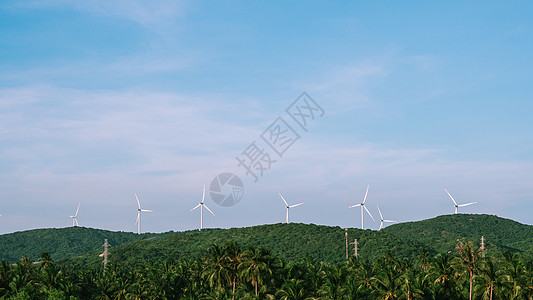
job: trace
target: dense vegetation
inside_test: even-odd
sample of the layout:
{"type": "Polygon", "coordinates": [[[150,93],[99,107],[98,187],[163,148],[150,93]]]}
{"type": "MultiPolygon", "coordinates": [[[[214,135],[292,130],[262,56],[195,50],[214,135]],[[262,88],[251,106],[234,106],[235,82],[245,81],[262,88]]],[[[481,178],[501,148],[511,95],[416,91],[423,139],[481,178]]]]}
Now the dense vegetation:
{"type": "Polygon", "coordinates": [[[288,263],[280,259],[267,250],[251,247],[243,248],[230,242],[223,246],[213,245],[205,256],[193,259],[169,260],[161,264],[140,264],[134,267],[122,265],[94,268],[78,268],[58,267],[47,254],[43,254],[38,265],[34,265],[31,260],[25,258],[13,265],[4,262],[0,264],[0,297],[10,299],[254,299],[466,299],[531,299],[533,295],[533,263],[524,261],[516,254],[508,253],[500,257],[492,257],[469,242],[459,242],[452,254],[441,254],[431,258],[425,250],[413,261],[396,258],[391,252],[372,262],[353,257],[345,262],[333,265],[312,260],[288,263]]]}
{"type": "Polygon", "coordinates": [[[158,234],[145,234],[139,235],[129,232],[116,232],[104,230],[80,227],[69,227],[58,229],[54,228],[46,229],[39,229],[0,235],[0,260],[5,260],[9,262],[14,262],[20,260],[22,256],[26,256],[31,259],[37,259],[41,253],[46,252],[56,259],[64,259],[74,257],[92,251],[101,251],[103,242],[106,237],[111,245],[116,246],[141,239],[154,238],[161,238],[172,233],[158,234]]]}
{"type": "MultiPolygon", "coordinates": [[[[162,239],[154,240],[141,240],[112,248],[110,259],[121,264],[134,264],[138,262],[145,262],[162,263],[167,259],[194,258],[203,255],[214,243],[223,244],[227,241],[232,241],[244,245],[250,245],[271,250],[272,254],[289,262],[296,262],[306,258],[310,258],[329,263],[337,263],[345,260],[345,229],[338,227],[321,226],[310,224],[285,223],[256,226],[247,228],[215,229],[177,233],[162,239]]],[[[350,243],[357,237],[359,244],[359,252],[361,256],[372,260],[379,257],[388,251],[393,251],[398,258],[414,258],[423,244],[394,236],[388,233],[369,230],[349,229],[350,243]]],[[[70,260],[69,263],[76,263],[98,265],[101,261],[95,253],[90,254],[70,260]]]]}
{"type": "Polygon", "coordinates": [[[515,221],[491,215],[459,214],[446,215],[422,221],[401,223],[386,227],[383,231],[399,237],[409,238],[419,242],[433,249],[438,253],[445,253],[453,250],[458,240],[467,239],[480,243],[481,236],[484,236],[485,242],[492,252],[502,253],[507,252],[513,252],[520,253],[528,257],[533,258],[533,226],[521,224],[515,221]]]}
{"type": "Polygon", "coordinates": [[[532,226],[488,215],[449,215],[423,221],[392,225],[380,231],[349,229],[350,242],[357,237],[359,244],[359,258],[345,259],[344,228],[308,224],[276,224],[241,228],[140,235],[83,228],[43,229],[0,236],[0,271],[0,299],[232,299],[358,299],[468,299],[471,292],[473,299],[533,299],[532,226]],[[107,269],[103,272],[101,253],[104,237],[112,244],[107,269]],[[55,263],[48,253],[42,253],[38,263],[34,263],[36,250],[57,254],[58,259],[55,263]],[[479,239],[483,234],[487,251],[480,251],[479,239]],[[10,264],[16,256],[28,255],[14,264],[10,264]]]}

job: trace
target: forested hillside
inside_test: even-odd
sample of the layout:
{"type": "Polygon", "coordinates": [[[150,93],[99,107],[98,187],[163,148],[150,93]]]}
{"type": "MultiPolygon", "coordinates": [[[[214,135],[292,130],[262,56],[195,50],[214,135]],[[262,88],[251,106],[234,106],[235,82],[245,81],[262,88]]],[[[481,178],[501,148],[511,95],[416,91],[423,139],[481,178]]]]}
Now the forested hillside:
{"type": "Polygon", "coordinates": [[[31,230],[0,235],[0,260],[5,260],[10,262],[19,261],[24,255],[31,259],[37,259],[44,252],[49,253],[54,259],[59,260],[74,257],[86,253],[90,251],[101,250],[104,239],[108,239],[110,244],[115,246],[141,239],[162,237],[167,234],[145,234],[139,235],[129,232],[116,232],[91,228],[77,227],[69,227],[65,228],[55,228],[31,230]]]}
{"type": "Polygon", "coordinates": [[[466,239],[472,241],[479,246],[483,235],[488,250],[493,253],[512,252],[519,252],[526,256],[533,257],[533,226],[529,225],[525,225],[512,220],[506,219],[491,215],[461,214],[455,214],[453,215],[445,215],[430,219],[414,222],[409,222],[396,224],[386,227],[383,231],[399,237],[409,238],[415,240],[431,247],[436,251],[440,253],[445,253],[453,250],[458,240],[466,239]]]}
{"type": "MultiPolygon", "coordinates": [[[[272,254],[289,262],[299,261],[308,258],[330,263],[337,263],[345,260],[345,241],[344,228],[309,224],[273,224],[242,228],[193,230],[193,231],[138,235],[130,232],[117,232],[79,227],[72,227],[57,229],[39,229],[0,235],[0,259],[10,262],[19,261],[23,255],[35,260],[45,251],[57,261],[70,259],[68,263],[99,265],[102,259],[97,256],[103,251],[102,245],[105,238],[110,242],[110,261],[115,263],[134,264],[141,262],[162,262],[169,258],[177,259],[198,257],[206,254],[207,249],[214,244],[223,245],[227,242],[234,242],[243,246],[252,246],[271,250],[272,254]]],[[[481,236],[484,236],[488,255],[506,252],[517,252],[532,258],[533,227],[510,220],[488,215],[457,214],[441,216],[427,220],[391,225],[380,231],[349,228],[349,243],[358,238],[360,258],[374,260],[389,251],[399,258],[414,258],[421,248],[427,249],[431,255],[452,251],[459,240],[469,240],[479,247],[481,236]]],[[[353,254],[353,244],[348,253],[353,254]]]]}
{"type": "MultiPolygon", "coordinates": [[[[338,227],[321,226],[317,225],[292,223],[288,224],[280,223],[281,224],[264,225],[245,228],[219,229],[210,229],[202,231],[191,231],[179,233],[157,240],[143,240],[111,248],[110,260],[117,263],[125,264],[148,261],[155,262],[162,262],[169,258],[178,259],[199,257],[206,254],[208,249],[214,244],[222,245],[228,242],[234,242],[244,246],[248,245],[271,250],[274,255],[290,262],[298,261],[308,258],[330,263],[337,263],[345,260],[345,229],[338,227]]],[[[373,260],[391,250],[398,258],[412,258],[416,256],[420,248],[425,248],[423,244],[415,242],[386,233],[369,230],[349,229],[349,238],[351,243],[357,237],[359,245],[359,256],[373,260]]],[[[101,259],[92,253],[81,258],[74,259],[93,264],[101,263],[101,259]]],[[[353,246],[350,246],[349,255],[353,255],[353,246]]]]}

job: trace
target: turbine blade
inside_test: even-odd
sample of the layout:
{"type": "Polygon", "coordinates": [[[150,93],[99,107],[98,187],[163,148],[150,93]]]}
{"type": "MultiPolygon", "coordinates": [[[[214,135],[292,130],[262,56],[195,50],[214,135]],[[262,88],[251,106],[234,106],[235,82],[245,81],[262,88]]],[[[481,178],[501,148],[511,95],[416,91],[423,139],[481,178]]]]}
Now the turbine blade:
{"type": "Polygon", "coordinates": [[[470,205],[477,203],[478,202],[472,202],[470,203],[458,205],[458,207],[462,207],[470,205]]]}
{"type": "Polygon", "coordinates": [[[383,221],[384,223],[383,219],[380,224],[380,226],[378,230],[378,231],[382,229],[383,227],[383,221]]]}
{"type": "Polygon", "coordinates": [[[377,207],[380,217],[381,220],[383,220],[382,214],[380,210],[378,204],[377,207]]]}
{"type": "Polygon", "coordinates": [[[80,201],[78,204],[77,210],[74,216],[77,217],[79,211],[80,205],[80,201]]]}
{"type": "Polygon", "coordinates": [[[397,222],[399,221],[389,220],[383,220],[383,222],[397,222]]]}
{"type": "Polygon", "coordinates": [[[196,209],[200,206],[202,205],[200,204],[198,204],[198,205],[191,209],[190,211],[192,211],[196,209]]]}
{"type": "Polygon", "coordinates": [[[369,211],[366,207],[367,206],[362,205],[364,206],[362,206],[371,217],[374,222],[375,222],[375,220],[369,211]]]}
{"type": "Polygon", "coordinates": [[[351,208],[361,206],[361,204],[358,204],[350,206],[347,208],[351,208]]]}
{"type": "Polygon", "coordinates": [[[204,203],[205,197],[205,183],[203,186],[203,191],[202,202],[200,203],[204,203]]]}
{"type": "Polygon", "coordinates": [[[303,204],[305,203],[300,203],[298,204],[297,204],[289,206],[289,208],[292,208],[303,204]]]}
{"type": "Polygon", "coordinates": [[[279,195],[287,207],[288,206],[290,206],[288,204],[281,194],[280,192],[279,195]]]}
{"type": "Polygon", "coordinates": [[[137,219],[136,220],[135,225],[137,225],[140,219],[140,212],[138,211],[137,219]]]}
{"type": "Polygon", "coordinates": [[[138,204],[138,208],[141,209],[140,202],[135,192],[134,194],[135,196],[138,204]]]}
{"type": "Polygon", "coordinates": [[[457,205],[456,201],[454,199],[451,195],[447,190],[445,187],[446,194],[447,193],[454,203],[456,205],[457,205]]]}
{"type": "Polygon", "coordinates": [[[367,198],[367,196],[369,188],[369,184],[368,183],[367,187],[363,202],[361,203],[364,204],[367,198]]]}
{"type": "Polygon", "coordinates": [[[214,216],[216,215],[204,204],[203,206],[214,216]]]}
{"type": "Polygon", "coordinates": [[[141,209],[142,212],[153,212],[155,211],[151,210],[141,209]]]}
{"type": "Polygon", "coordinates": [[[79,224],[77,220],[78,219],[74,219],[77,227],[78,225],[79,227],[79,224]]]}

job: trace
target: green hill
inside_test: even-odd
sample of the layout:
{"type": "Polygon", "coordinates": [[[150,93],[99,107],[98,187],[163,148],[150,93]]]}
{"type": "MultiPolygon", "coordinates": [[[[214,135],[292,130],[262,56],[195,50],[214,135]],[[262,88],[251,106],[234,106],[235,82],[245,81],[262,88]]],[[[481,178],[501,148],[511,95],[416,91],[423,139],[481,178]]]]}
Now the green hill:
{"type": "MultiPolygon", "coordinates": [[[[100,264],[103,240],[107,238],[112,246],[110,250],[110,262],[124,264],[135,264],[141,262],[161,262],[171,258],[175,259],[199,257],[207,254],[207,249],[216,243],[222,245],[228,242],[234,242],[244,247],[248,245],[271,250],[272,254],[289,262],[299,261],[308,258],[330,263],[342,262],[345,258],[345,228],[306,224],[291,223],[263,225],[244,228],[193,230],[193,231],[138,235],[130,232],[117,232],[79,227],[72,227],[57,229],[41,229],[0,235],[0,260],[17,261],[24,255],[36,260],[42,252],[48,252],[56,261],[69,259],[67,264],[100,264]]],[[[349,229],[349,242],[358,239],[359,256],[373,261],[389,251],[399,258],[414,258],[422,247],[429,250],[431,255],[452,251],[459,240],[464,239],[479,244],[481,236],[485,237],[486,248],[492,253],[496,254],[507,251],[520,253],[533,259],[533,226],[521,224],[514,221],[489,215],[458,214],[441,216],[423,221],[401,223],[389,226],[380,231],[349,229]]],[[[353,254],[353,245],[348,252],[353,254]]]]}
{"type": "Polygon", "coordinates": [[[129,232],[116,232],[104,230],[80,227],[69,227],[65,228],[58,228],[40,229],[17,232],[9,234],[0,235],[0,260],[5,260],[10,262],[19,261],[23,255],[35,260],[44,252],[49,253],[55,260],[59,260],[74,257],[91,251],[102,250],[104,239],[108,239],[111,245],[116,246],[141,239],[160,237],[163,235],[159,234],[144,234],[140,235],[129,232]]]}
{"type": "Polygon", "coordinates": [[[434,218],[421,221],[401,223],[386,227],[383,231],[399,237],[409,238],[429,246],[439,253],[444,253],[453,250],[458,241],[462,239],[472,241],[479,246],[483,235],[487,250],[497,253],[504,252],[519,252],[529,257],[533,257],[533,226],[529,225],[525,225],[512,220],[506,219],[491,215],[479,214],[455,214],[453,215],[445,215],[434,218]]]}
{"type": "MultiPolygon", "coordinates": [[[[345,228],[322,226],[311,224],[290,223],[292,224],[279,224],[265,225],[243,228],[221,229],[210,229],[199,232],[199,230],[177,233],[159,240],[142,240],[110,248],[110,261],[122,264],[134,264],[138,262],[150,262],[159,263],[169,259],[192,258],[206,255],[208,250],[214,243],[222,245],[229,241],[234,242],[244,247],[249,245],[260,248],[270,249],[274,255],[290,262],[298,261],[308,258],[331,263],[336,263],[345,260],[345,228]]],[[[400,258],[413,258],[424,245],[383,232],[369,230],[349,229],[349,239],[351,243],[357,237],[360,257],[372,260],[390,251],[400,258]]],[[[96,253],[91,253],[82,257],[71,260],[71,263],[80,263],[99,264],[101,260],[96,253]]],[[[353,255],[353,246],[350,245],[349,255],[353,255]]]]}

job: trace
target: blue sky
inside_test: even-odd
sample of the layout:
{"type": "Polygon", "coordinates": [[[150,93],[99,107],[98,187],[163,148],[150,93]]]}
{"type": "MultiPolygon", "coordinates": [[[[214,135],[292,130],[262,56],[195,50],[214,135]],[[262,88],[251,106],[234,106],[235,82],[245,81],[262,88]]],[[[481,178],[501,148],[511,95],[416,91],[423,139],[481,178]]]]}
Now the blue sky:
{"type": "MultiPolygon", "coordinates": [[[[208,198],[206,203],[217,216],[205,216],[205,227],[239,227],[284,221],[285,212],[279,192],[291,203],[306,202],[291,212],[291,221],[347,227],[360,227],[359,211],[347,207],[360,202],[369,183],[367,206],[376,218],[378,203],[385,218],[406,222],[453,213],[453,204],[444,191],[445,186],[460,203],[479,201],[476,205],[463,208],[461,212],[494,214],[533,225],[533,183],[532,88],[533,22],[529,15],[533,5],[527,2],[472,1],[391,3],[360,1],[293,1],[83,1],[44,0],[40,1],[3,1],[0,5],[0,209],[0,234],[42,227],[69,227],[78,202],[82,202],[78,219],[81,226],[136,232],[136,192],[145,208],[156,212],[143,214],[143,231],[157,232],[190,230],[199,227],[199,212],[188,212],[200,201],[203,183],[208,185],[216,175],[227,171],[237,174],[245,184],[244,198],[234,207],[221,207],[208,198]],[[312,121],[307,132],[299,130],[301,138],[256,182],[237,166],[236,158],[279,116],[286,117],[285,109],[305,90],[326,112],[312,121]]],[[[367,219],[364,227],[378,229],[379,225],[367,219]]]]}

